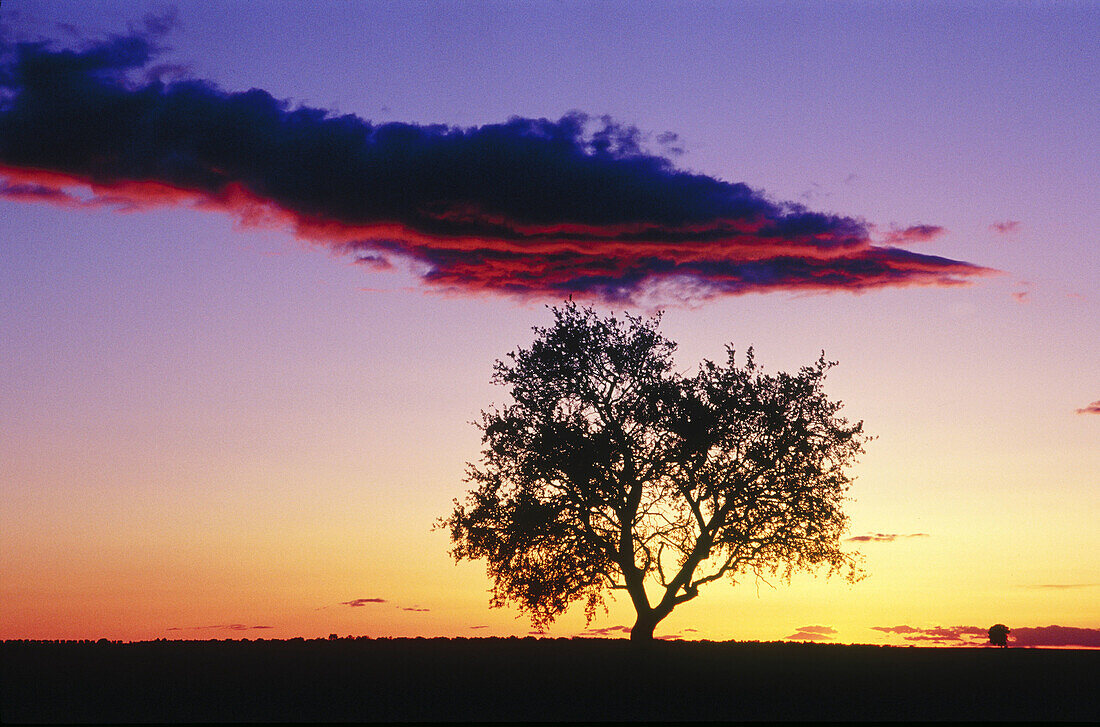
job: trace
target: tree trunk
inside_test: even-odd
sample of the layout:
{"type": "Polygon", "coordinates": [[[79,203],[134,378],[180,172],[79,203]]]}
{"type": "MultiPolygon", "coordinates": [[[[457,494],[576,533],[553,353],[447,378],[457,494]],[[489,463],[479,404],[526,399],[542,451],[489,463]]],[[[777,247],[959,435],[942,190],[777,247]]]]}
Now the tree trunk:
{"type": "Polygon", "coordinates": [[[638,643],[648,643],[653,641],[653,634],[658,621],[654,614],[650,613],[639,613],[635,624],[632,628],[630,634],[630,641],[638,643]]]}

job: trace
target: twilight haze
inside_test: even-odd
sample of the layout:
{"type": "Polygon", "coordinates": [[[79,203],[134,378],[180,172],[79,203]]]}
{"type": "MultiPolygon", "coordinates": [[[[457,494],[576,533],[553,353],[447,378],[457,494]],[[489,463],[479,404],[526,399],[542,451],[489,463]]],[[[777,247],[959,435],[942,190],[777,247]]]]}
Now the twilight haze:
{"type": "MultiPolygon", "coordinates": [[[[531,625],[513,609],[489,609],[484,567],[450,560],[448,535],[431,527],[465,492],[464,463],[479,457],[478,411],[505,398],[489,381],[493,361],[532,339],[531,327],[550,322],[546,307],[571,295],[602,310],[665,311],[661,331],[677,343],[680,369],[753,345],[765,368],[794,370],[821,355],[838,362],[825,387],[875,438],[854,470],[848,546],[861,552],[869,578],[851,585],[826,578],[713,584],[657,628],[663,637],[935,644],[979,643],[991,623],[1007,623],[1021,646],[1100,646],[1100,240],[1100,49],[1100,4],[949,4],[447,3],[54,3],[20,0],[0,9],[0,494],[0,638],[132,638],[527,635],[531,625]]],[[[622,635],[634,612],[622,597],[586,629],[581,607],[565,615],[547,634],[622,635]]]]}

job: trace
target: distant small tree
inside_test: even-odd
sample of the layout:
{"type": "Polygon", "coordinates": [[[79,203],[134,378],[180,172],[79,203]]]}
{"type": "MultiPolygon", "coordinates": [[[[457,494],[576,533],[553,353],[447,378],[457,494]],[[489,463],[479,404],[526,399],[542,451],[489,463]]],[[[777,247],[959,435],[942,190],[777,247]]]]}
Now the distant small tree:
{"type": "Polygon", "coordinates": [[[1004,648],[1008,647],[1007,640],[1010,630],[1006,625],[998,623],[989,628],[988,635],[990,643],[994,646],[998,646],[1004,648]]]}
{"type": "Polygon", "coordinates": [[[476,487],[439,525],[449,530],[455,559],[485,559],[493,584],[491,605],[516,603],[541,630],[578,600],[584,600],[589,621],[609,588],[626,590],[638,615],[630,639],[651,641],[655,626],[677,606],[696,598],[702,585],[726,577],[775,575],[788,580],[793,572],[825,566],[853,581],[861,577],[854,555],[840,550],[840,539],[848,524],[842,507],[849,482],[845,469],[863,449],[862,422],[853,424],[836,414],[842,405],[823,394],[822,383],[830,363],[823,357],[795,374],[763,374],[749,350],[742,366],[730,347],[725,365],[705,360],[692,377],[673,372],[673,343],[658,333],[659,319],[602,317],[571,302],[552,311],[556,320],[550,328],[537,328],[534,344],[496,362],[494,382],[509,387],[513,404],[482,414],[483,457],[481,466],[469,465],[467,481],[476,487]]]}

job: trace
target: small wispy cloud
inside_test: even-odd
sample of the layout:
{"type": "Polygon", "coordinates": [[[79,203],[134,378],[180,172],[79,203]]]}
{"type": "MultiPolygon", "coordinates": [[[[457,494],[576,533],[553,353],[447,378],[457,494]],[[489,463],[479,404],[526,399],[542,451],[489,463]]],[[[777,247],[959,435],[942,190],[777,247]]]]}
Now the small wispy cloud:
{"type": "Polygon", "coordinates": [[[0,182],[0,197],[13,201],[28,202],[47,202],[64,206],[79,206],[79,202],[64,191],[44,185],[32,183],[15,184],[8,182],[0,182]]]}
{"type": "Polygon", "coordinates": [[[1028,290],[1032,284],[1026,280],[1018,280],[1016,284],[1023,289],[1016,291],[1011,294],[1013,299],[1018,303],[1025,304],[1030,302],[1030,293],[1028,290]]]}
{"type": "Polygon", "coordinates": [[[401,611],[414,612],[429,612],[431,609],[417,606],[409,606],[407,607],[399,607],[401,611]]]}
{"type": "Polygon", "coordinates": [[[613,636],[621,634],[629,634],[632,627],[621,625],[596,628],[587,628],[578,635],[584,637],[590,636],[599,637],[604,637],[613,636]]]}
{"type": "Polygon", "coordinates": [[[1017,220],[1007,220],[994,222],[989,226],[989,230],[1002,234],[1012,233],[1018,231],[1021,225],[1021,222],[1017,220]]]}
{"type": "Polygon", "coordinates": [[[935,239],[946,232],[945,228],[939,225],[917,224],[902,229],[892,228],[885,234],[885,242],[892,245],[925,242],[935,239]]]}
{"type": "Polygon", "coordinates": [[[902,539],[930,537],[928,533],[923,533],[899,534],[893,533],[873,533],[871,534],[850,537],[846,539],[849,542],[891,542],[902,539]]]}
{"type": "Polygon", "coordinates": [[[374,597],[370,598],[359,598],[344,602],[341,602],[341,605],[346,605],[352,607],[361,607],[370,604],[376,604],[387,603],[386,599],[374,597]]]}
{"type": "Polygon", "coordinates": [[[382,256],[370,253],[359,253],[355,259],[356,263],[364,266],[373,271],[384,271],[391,270],[394,266],[389,260],[382,256]]]}
{"type": "Polygon", "coordinates": [[[1076,410],[1076,414],[1100,414],[1100,400],[1098,400],[1076,410]]]}
{"type": "Polygon", "coordinates": [[[1067,584],[1031,584],[1023,586],[1024,588],[1035,589],[1058,590],[1065,590],[1080,589],[1100,587],[1100,583],[1071,583],[1067,584]]]}

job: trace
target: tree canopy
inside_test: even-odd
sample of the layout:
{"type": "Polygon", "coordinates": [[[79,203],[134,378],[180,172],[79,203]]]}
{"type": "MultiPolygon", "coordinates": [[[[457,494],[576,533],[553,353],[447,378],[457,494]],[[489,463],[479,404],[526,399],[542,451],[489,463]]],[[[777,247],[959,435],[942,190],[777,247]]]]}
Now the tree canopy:
{"type": "Polygon", "coordinates": [[[841,406],[823,393],[824,374],[833,364],[822,357],[794,373],[767,374],[755,363],[751,347],[740,364],[731,346],[724,364],[704,360],[692,376],[673,370],[676,344],[659,334],[660,317],[606,316],[570,301],[553,311],[554,325],[535,329],[535,342],[496,362],[493,382],[508,388],[512,402],[482,413],[483,450],[480,464],[468,466],[469,495],[439,525],[450,531],[455,561],[485,559],[492,584],[491,605],[515,604],[530,616],[536,628],[544,628],[576,601],[584,602],[590,620],[609,590],[626,590],[638,615],[630,638],[649,641],[656,625],[677,606],[698,597],[699,587],[727,576],[735,583],[744,576],[790,578],[795,571],[823,568],[853,581],[862,576],[854,554],[841,551],[840,540],[849,522],[842,508],[850,481],[846,469],[863,450],[863,427],[838,415],[841,406]]]}
{"type": "Polygon", "coordinates": [[[1007,648],[1007,641],[1010,630],[1006,625],[998,623],[990,627],[988,631],[989,642],[994,646],[998,646],[1003,648],[1007,648]]]}

